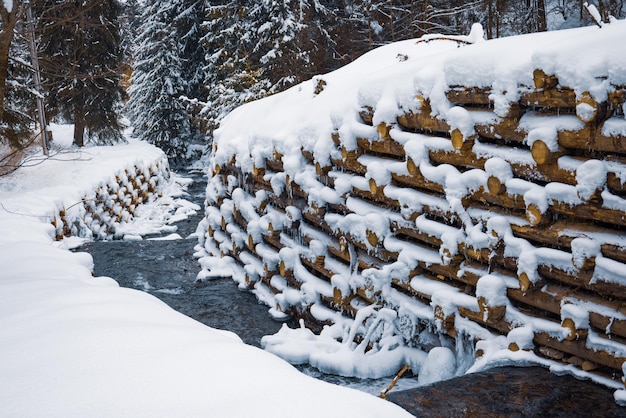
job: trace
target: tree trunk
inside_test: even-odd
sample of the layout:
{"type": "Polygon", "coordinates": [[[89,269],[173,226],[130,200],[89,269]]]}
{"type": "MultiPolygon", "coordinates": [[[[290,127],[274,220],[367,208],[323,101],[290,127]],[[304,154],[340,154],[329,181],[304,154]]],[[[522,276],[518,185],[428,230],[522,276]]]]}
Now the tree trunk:
{"type": "Polygon", "coordinates": [[[79,147],[83,147],[84,145],[85,118],[85,116],[83,111],[82,106],[75,106],[74,111],[74,135],[73,144],[79,147]]]}
{"type": "Polygon", "coordinates": [[[537,28],[539,32],[547,31],[547,22],[546,13],[545,0],[537,0],[537,28]]]}

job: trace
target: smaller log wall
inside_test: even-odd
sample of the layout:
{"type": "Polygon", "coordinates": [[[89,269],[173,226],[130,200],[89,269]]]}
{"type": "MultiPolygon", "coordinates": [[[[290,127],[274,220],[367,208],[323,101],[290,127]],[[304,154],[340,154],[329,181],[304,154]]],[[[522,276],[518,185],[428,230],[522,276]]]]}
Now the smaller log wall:
{"type": "Polygon", "coordinates": [[[285,173],[280,152],[244,170],[234,156],[228,164],[213,165],[209,180],[205,249],[214,256],[232,258],[241,267],[242,284],[274,294],[275,311],[303,318],[311,329],[319,329],[325,320],[310,309],[316,304],[352,317],[364,306],[378,305],[397,310],[400,318],[408,312],[419,320],[411,330],[397,328],[407,344],[415,345],[419,333],[429,326],[452,338],[460,338],[476,347],[476,357],[488,354],[489,346],[480,342],[504,336],[510,351],[526,350],[542,358],[619,383],[623,382],[626,351],[626,148],[624,109],[626,86],[613,86],[606,100],[597,101],[590,92],[580,92],[538,69],[534,74],[534,86],[527,86],[505,116],[495,113],[490,89],[467,86],[450,87],[446,95],[456,117],[434,117],[428,97],[418,97],[421,107],[399,115],[394,123],[374,124],[376,107],[362,107],[359,132],[370,132],[353,144],[334,132],[335,158],[326,163],[316,161],[311,151],[301,150],[308,176],[291,178],[285,173]],[[471,125],[458,125],[458,120],[471,121],[471,125]]]}
{"type": "Polygon", "coordinates": [[[131,220],[138,205],[149,202],[160,196],[161,189],[167,182],[170,176],[167,158],[142,166],[138,165],[125,169],[108,182],[104,182],[93,192],[84,196],[81,201],[70,207],[60,209],[50,221],[55,228],[55,235],[57,240],[72,236],[85,237],[100,240],[119,238],[116,231],[118,226],[131,220]]]}

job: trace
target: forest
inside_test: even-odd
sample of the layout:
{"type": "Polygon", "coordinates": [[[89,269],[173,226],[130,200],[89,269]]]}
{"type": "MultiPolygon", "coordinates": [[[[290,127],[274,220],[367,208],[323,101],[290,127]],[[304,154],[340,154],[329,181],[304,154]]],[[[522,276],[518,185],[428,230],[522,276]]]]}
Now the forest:
{"type": "MultiPolygon", "coordinates": [[[[283,0],[244,1],[240,0],[69,0],[4,0],[0,5],[0,167],[17,167],[23,150],[38,143],[46,150],[53,139],[46,127],[49,122],[74,124],[74,145],[119,143],[124,140],[123,131],[130,123],[134,137],[153,143],[165,151],[174,165],[191,158],[190,144],[208,145],[222,118],[238,105],[284,90],[316,75],[335,70],[370,50],[388,43],[434,33],[445,35],[467,34],[474,23],[481,23],[488,38],[590,25],[593,21],[580,0],[483,0],[471,1],[283,0]]],[[[595,3],[603,21],[626,17],[625,1],[601,0],[595,3]]]]}

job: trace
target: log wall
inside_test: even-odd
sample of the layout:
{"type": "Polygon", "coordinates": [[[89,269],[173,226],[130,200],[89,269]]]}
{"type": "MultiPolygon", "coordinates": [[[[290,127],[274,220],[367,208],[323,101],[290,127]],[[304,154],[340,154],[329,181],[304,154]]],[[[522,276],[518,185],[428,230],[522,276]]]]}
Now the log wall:
{"type": "Polygon", "coordinates": [[[306,172],[314,173],[315,184],[285,175],[280,152],[249,169],[243,169],[234,156],[229,164],[214,165],[210,174],[205,246],[212,255],[236,260],[248,287],[261,287],[275,295],[275,310],[304,319],[315,330],[325,322],[309,311],[314,302],[353,317],[361,307],[376,304],[400,311],[409,307],[421,324],[411,332],[402,334],[407,344],[416,344],[417,333],[429,326],[453,338],[462,337],[475,344],[477,357],[486,354],[479,341],[506,336],[509,351],[528,350],[543,358],[622,383],[626,356],[626,138],[611,127],[624,125],[625,86],[616,86],[604,101],[597,101],[589,92],[577,93],[569,86],[561,86],[557,78],[536,69],[533,85],[525,89],[506,115],[495,115],[488,88],[452,87],[446,94],[452,108],[472,124],[459,129],[454,120],[432,116],[428,98],[421,98],[421,108],[398,115],[396,122],[374,125],[375,107],[364,107],[360,113],[364,133],[369,128],[375,136],[356,140],[356,145],[348,145],[337,132],[333,134],[336,157],[329,163],[316,162],[312,152],[302,149],[306,172]],[[319,198],[322,190],[337,198],[319,198]],[[378,175],[382,166],[387,176],[378,175]]]}
{"type": "Polygon", "coordinates": [[[132,219],[138,205],[153,200],[161,194],[161,187],[165,186],[170,176],[167,158],[142,166],[136,166],[130,167],[119,173],[109,181],[103,183],[95,190],[70,207],[59,208],[58,213],[52,217],[51,222],[55,229],[55,235],[57,240],[72,236],[92,238],[98,240],[119,238],[116,232],[117,226],[132,219]]]}

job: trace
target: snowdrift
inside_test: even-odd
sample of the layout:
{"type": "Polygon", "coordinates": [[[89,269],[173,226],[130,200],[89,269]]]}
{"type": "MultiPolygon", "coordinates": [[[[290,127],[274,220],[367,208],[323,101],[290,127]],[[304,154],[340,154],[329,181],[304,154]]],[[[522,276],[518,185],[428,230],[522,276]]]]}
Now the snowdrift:
{"type": "Polygon", "coordinates": [[[607,25],[484,41],[479,25],[464,37],[426,37],[397,43],[376,49],[340,70],[316,77],[285,92],[243,106],[230,113],[216,134],[208,188],[202,278],[231,274],[242,287],[251,288],[277,318],[290,314],[302,319],[302,329],[284,329],[264,339],[265,347],[294,363],[308,362],[328,372],[371,377],[394,373],[407,363],[428,382],[439,372],[443,378],[497,364],[537,363],[592,379],[615,388],[618,401],[624,399],[626,265],[624,232],[626,225],[626,121],[624,117],[626,84],[626,21],[615,21],[607,25]],[[442,346],[455,353],[445,366],[422,368],[428,351],[442,346]]]}
{"type": "Polygon", "coordinates": [[[191,209],[174,197],[181,194],[180,179],[169,173],[163,152],[148,144],[134,141],[114,147],[88,147],[79,151],[70,149],[71,137],[62,148],[62,138],[55,135],[54,158],[48,159],[36,155],[29,161],[37,163],[0,178],[0,409],[0,415],[10,417],[191,417],[347,416],[354,414],[367,417],[410,416],[401,408],[364,393],[338,387],[306,377],[278,357],[245,344],[234,334],[209,328],[171,309],[154,297],[139,291],[121,288],[109,277],[92,277],[93,259],[86,253],[70,253],[66,248],[80,235],[95,239],[118,237],[137,239],[137,234],[154,233],[181,214],[171,212],[191,209]],[[322,403],[312,393],[325,399],[322,403]]]}

